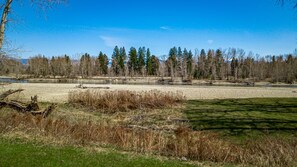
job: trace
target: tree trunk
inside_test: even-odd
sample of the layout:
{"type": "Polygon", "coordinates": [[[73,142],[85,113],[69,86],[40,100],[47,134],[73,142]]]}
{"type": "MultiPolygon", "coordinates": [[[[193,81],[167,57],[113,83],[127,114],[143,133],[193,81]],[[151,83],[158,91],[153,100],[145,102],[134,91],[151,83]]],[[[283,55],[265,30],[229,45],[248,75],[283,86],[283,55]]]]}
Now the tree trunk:
{"type": "Polygon", "coordinates": [[[10,11],[11,6],[11,2],[12,4],[13,0],[7,0],[5,6],[4,10],[3,10],[1,22],[0,29],[0,50],[2,50],[4,40],[5,30],[6,25],[7,21],[7,18],[10,11]]]}

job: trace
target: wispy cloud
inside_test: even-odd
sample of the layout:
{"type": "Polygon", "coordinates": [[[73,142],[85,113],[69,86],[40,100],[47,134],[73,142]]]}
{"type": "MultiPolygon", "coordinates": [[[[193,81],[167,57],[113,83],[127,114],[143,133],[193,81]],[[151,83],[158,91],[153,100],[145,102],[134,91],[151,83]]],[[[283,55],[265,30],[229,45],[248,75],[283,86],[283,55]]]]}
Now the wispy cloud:
{"type": "Polygon", "coordinates": [[[171,30],[171,28],[167,26],[161,26],[160,29],[165,30],[171,30]]]}
{"type": "Polygon", "coordinates": [[[214,40],[211,40],[211,39],[206,42],[209,44],[213,44],[214,42],[214,40]]]}
{"type": "Polygon", "coordinates": [[[100,36],[100,39],[103,40],[104,44],[108,47],[111,47],[112,48],[116,46],[124,46],[124,41],[123,39],[107,36],[100,36]]]}

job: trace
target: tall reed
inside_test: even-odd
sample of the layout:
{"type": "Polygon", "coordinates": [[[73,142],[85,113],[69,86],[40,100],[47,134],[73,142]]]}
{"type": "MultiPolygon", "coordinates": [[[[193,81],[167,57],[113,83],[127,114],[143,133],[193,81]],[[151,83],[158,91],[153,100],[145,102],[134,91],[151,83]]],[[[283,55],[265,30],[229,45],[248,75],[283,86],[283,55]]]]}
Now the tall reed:
{"type": "Polygon", "coordinates": [[[88,107],[94,110],[109,112],[125,111],[139,109],[157,109],[169,107],[179,104],[186,100],[182,93],[165,92],[157,91],[157,90],[137,92],[135,91],[125,91],[127,90],[119,91],[111,91],[89,90],[83,91],[79,91],[74,91],[69,93],[69,100],[68,98],[69,103],[81,106],[88,107]]]}

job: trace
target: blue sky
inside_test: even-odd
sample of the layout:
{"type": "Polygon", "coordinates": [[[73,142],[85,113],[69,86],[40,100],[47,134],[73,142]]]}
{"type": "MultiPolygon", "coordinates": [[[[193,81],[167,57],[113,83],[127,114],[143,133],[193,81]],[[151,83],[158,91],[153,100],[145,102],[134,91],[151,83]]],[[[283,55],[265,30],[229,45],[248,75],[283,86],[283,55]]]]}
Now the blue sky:
{"type": "Polygon", "coordinates": [[[179,46],[191,49],[227,48],[231,47],[240,48],[257,53],[261,55],[291,53],[297,46],[297,13],[293,10],[291,6],[283,6],[277,5],[275,0],[147,0],[145,1],[137,0],[68,0],[68,4],[59,6],[47,11],[46,13],[27,4],[21,4],[16,1],[12,15],[13,20],[8,27],[6,37],[10,44],[16,48],[20,48],[19,56],[25,58],[39,54],[43,54],[49,57],[67,54],[74,57],[78,57],[82,53],[87,52],[95,56],[101,51],[105,52],[110,56],[115,45],[126,47],[127,51],[132,46],[138,47],[143,46],[149,47],[153,54],[159,55],[168,54],[169,49],[174,46],[179,46]]]}

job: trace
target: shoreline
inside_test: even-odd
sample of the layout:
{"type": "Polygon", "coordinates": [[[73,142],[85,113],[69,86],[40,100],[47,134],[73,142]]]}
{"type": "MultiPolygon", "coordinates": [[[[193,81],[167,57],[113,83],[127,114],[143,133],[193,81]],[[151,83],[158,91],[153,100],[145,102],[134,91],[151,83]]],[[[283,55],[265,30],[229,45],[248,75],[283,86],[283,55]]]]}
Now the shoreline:
{"type": "Polygon", "coordinates": [[[102,77],[96,77],[83,79],[81,78],[76,78],[72,79],[59,77],[55,78],[29,78],[17,79],[13,77],[5,76],[0,76],[0,82],[10,82],[8,81],[19,83],[47,83],[78,84],[107,84],[140,85],[182,85],[205,86],[231,86],[254,87],[297,87],[297,83],[292,84],[282,83],[281,82],[277,83],[273,83],[266,81],[253,82],[253,81],[245,80],[234,82],[236,81],[220,80],[198,80],[194,79],[190,81],[184,81],[180,78],[176,78],[173,82],[170,77],[161,78],[159,77],[102,77]]]}
{"type": "MultiPolygon", "coordinates": [[[[195,100],[218,99],[231,99],[254,98],[297,98],[297,88],[271,87],[247,87],[225,86],[201,86],[169,85],[126,85],[104,84],[85,84],[83,85],[90,88],[90,90],[102,87],[107,87],[110,89],[99,91],[103,91],[126,90],[139,92],[142,91],[146,91],[155,90],[167,92],[180,92],[186,96],[187,100],[195,100]]],[[[17,97],[26,100],[30,100],[30,96],[38,95],[40,103],[41,102],[66,103],[68,100],[68,93],[71,91],[82,90],[86,90],[77,88],[78,84],[69,84],[41,83],[12,83],[12,84],[1,86],[1,90],[14,89],[26,89],[17,97]]]]}

